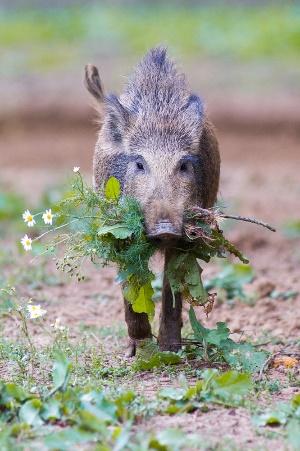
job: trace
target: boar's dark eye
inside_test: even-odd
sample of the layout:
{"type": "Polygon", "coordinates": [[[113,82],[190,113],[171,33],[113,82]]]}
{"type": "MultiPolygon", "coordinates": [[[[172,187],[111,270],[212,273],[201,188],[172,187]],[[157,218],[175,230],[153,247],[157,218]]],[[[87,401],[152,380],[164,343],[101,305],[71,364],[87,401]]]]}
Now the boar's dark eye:
{"type": "Polygon", "coordinates": [[[188,164],[186,162],[182,162],[184,163],[181,163],[180,168],[180,172],[187,172],[188,170],[188,164]]]}
{"type": "Polygon", "coordinates": [[[136,166],[139,171],[143,171],[144,169],[144,165],[140,162],[136,162],[136,166]]]}

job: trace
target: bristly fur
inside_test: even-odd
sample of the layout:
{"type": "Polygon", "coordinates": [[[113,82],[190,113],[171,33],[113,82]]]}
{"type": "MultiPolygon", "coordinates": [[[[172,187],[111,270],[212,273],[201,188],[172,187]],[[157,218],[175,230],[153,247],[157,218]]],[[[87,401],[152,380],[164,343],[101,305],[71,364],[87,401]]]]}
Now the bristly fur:
{"type": "Polygon", "coordinates": [[[189,92],[186,81],[185,76],[178,72],[174,62],[167,57],[166,48],[158,47],[150,50],[139,63],[125,88],[125,92],[121,95],[120,100],[123,105],[131,114],[133,118],[134,126],[130,137],[135,141],[137,137],[145,136],[150,136],[161,130],[166,131],[169,138],[175,134],[180,143],[184,143],[186,148],[190,147],[194,144],[198,144],[200,132],[204,121],[204,107],[203,103],[199,97],[189,92]]]}

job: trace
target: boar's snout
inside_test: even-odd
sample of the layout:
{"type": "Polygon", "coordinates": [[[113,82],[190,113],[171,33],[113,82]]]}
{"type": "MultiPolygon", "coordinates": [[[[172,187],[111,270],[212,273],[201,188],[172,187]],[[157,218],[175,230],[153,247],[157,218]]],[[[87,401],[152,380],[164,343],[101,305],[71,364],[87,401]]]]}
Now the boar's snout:
{"type": "Polygon", "coordinates": [[[154,229],[148,233],[149,238],[153,238],[157,239],[166,240],[180,238],[182,234],[170,221],[166,220],[161,220],[155,224],[154,229]]]}
{"type": "Polygon", "coordinates": [[[165,241],[182,237],[182,213],[177,211],[171,207],[171,204],[165,201],[152,201],[145,210],[146,231],[149,238],[157,239],[165,241]]]}

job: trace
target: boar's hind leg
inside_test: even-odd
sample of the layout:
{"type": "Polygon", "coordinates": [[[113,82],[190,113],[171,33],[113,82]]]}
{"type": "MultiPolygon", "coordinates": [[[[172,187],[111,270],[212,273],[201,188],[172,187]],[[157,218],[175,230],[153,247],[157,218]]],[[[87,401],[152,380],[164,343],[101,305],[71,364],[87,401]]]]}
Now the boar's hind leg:
{"type": "Polygon", "coordinates": [[[180,293],[175,295],[175,306],[174,304],[172,292],[166,274],[166,269],[169,258],[166,253],[165,262],[165,268],[163,285],[162,296],[162,302],[160,319],[159,336],[158,338],[160,350],[165,351],[171,351],[176,352],[181,349],[181,338],[182,316],[182,301],[180,293]]]}
{"type": "Polygon", "coordinates": [[[130,303],[124,299],[125,311],[125,319],[128,328],[129,342],[128,348],[126,352],[126,357],[131,357],[135,355],[136,351],[136,346],[139,340],[141,340],[152,337],[151,328],[148,318],[148,315],[145,313],[138,313],[134,312],[130,303]]]}

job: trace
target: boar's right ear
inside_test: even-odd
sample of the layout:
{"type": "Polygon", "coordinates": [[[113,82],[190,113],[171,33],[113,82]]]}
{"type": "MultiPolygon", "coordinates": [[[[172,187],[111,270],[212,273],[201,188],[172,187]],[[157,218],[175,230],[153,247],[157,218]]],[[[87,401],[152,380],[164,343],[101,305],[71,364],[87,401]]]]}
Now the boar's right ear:
{"type": "Polygon", "coordinates": [[[104,100],[104,96],[101,81],[100,79],[98,69],[93,65],[89,64],[85,66],[85,85],[87,89],[93,96],[98,102],[102,103],[104,100]]]}
{"type": "Polygon", "coordinates": [[[107,123],[110,134],[113,141],[117,142],[121,142],[128,129],[129,129],[131,120],[129,112],[126,107],[122,104],[116,95],[111,94],[105,98],[105,110],[107,114],[107,123]]]}

